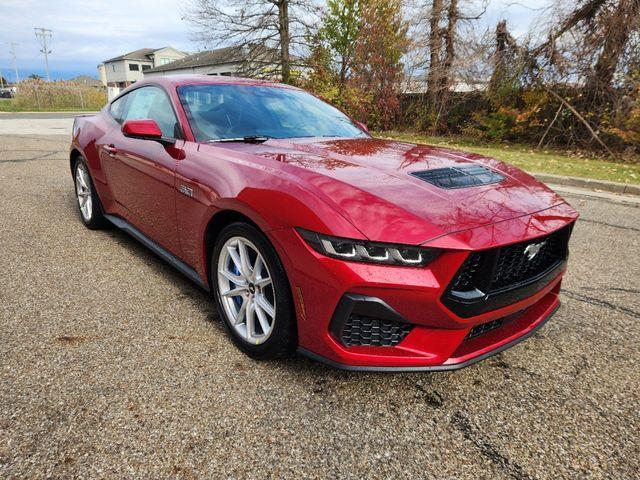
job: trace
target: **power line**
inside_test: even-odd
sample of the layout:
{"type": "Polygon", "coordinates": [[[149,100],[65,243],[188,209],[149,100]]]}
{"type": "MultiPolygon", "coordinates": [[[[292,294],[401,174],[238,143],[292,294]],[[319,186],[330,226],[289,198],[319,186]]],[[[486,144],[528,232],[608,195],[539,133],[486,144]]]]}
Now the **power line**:
{"type": "Polygon", "coordinates": [[[48,56],[51,52],[48,48],[47,41],[52,38],[52,30],[40,27],[38,28],[34,28],[36,38],[40,41],[42,48],[40,51],[44,54],[45,60],[46,71],[47,81],[50,81],[50,77],[48,60],[48,56]]]}
{"type": "Polygon", "coordinates": [[[14,70],[15,74],[15,82],[16,84],[20,82],[17,64],[15,46],[16,48],[17,43],[13,42],[10,43],[11,48],[10,53],[12,54],[14,70]]]}

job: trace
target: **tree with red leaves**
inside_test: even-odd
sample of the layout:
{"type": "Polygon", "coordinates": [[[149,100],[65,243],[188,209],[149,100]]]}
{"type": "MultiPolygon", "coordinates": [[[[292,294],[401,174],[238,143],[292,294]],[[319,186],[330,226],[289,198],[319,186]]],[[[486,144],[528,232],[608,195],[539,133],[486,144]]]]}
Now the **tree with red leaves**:
{"type": "Polygon", "coordinates": [[[368,0],[362,2],[361,13],[361,23],[355,47],[351,80],[353,86],[359,94],[358,104],[351,106],[356,115],[374,128],[386,129],[391,127],[397,119],[400,107],[398,95],[403,71],[402,57],[408,47],[407,26],[402,16],[402,2],[398,0],[368,0]]]}

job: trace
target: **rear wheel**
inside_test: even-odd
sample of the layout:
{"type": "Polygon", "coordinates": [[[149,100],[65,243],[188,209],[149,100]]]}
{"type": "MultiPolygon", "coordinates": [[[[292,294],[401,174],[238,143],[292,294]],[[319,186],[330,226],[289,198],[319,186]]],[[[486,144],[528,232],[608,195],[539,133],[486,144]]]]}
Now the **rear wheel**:
{"type": "Polygon", "coordinates": [[[103,211],[88,169],[86,162],[83,157],[78,157],[75,163],[74,170],[74,180],[78,209],[81,219],[87,228],[92,229],[97,229],[105,227],[107,223],[103,215],[103,211]]]}
{"type": "Polygon", "coordinates": [[[245,223],[234,223],[224,228],[218,237],[211,260],[212,284],[219,312],[235,343],[243,352],[257,359],[275,358],[284,356],[292,352],[296,345],[295,315],[289,286],[284,269],[275,251],[267,239],[257,228],[245,223]]]}

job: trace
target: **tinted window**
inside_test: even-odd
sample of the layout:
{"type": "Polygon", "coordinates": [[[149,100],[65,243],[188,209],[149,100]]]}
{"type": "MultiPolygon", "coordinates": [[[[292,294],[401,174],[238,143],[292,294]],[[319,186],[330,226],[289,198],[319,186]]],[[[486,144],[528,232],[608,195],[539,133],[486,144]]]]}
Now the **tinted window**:
{"type": "Polygon", "coordinates": [[[137,64],[129,64],[129,70],[132,71],[139,71],[139,65],[137,64]]]}
{"type": "Polygon", "coordinates": [[[160,88],[151,86],[139,88],[126,96],[130,97],[127,104],[124,120],[145,119],[151,119],[155,121],[161,129],[163,136],[172,138],[177,136],[177,121],[168,97],[160,88]]]}
{"type": "Polygon", "coordinates": [[[179,97],[186,111],[197,141],[202,141],[258,135],[276,138],[314,137],[364,137],[368,136],[345,115],[337,109],[304,91],[287,88],[260,86],[226,85],[191,85],[178,88],[179,97]]]}

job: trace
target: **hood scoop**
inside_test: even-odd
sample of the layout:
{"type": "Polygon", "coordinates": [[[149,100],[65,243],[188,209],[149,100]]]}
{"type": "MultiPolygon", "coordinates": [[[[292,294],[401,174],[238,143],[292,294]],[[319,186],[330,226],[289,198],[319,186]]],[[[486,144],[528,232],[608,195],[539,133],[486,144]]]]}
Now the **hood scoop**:
{"type": "Polygon", "coordinates": [[[503,176],[481,165],[459,165],[461,166],[432,169],[421,171],[412,172],[409,174],[442,189],[455,189],[472,187],[498,183],[505,179],[503,176]]]}

